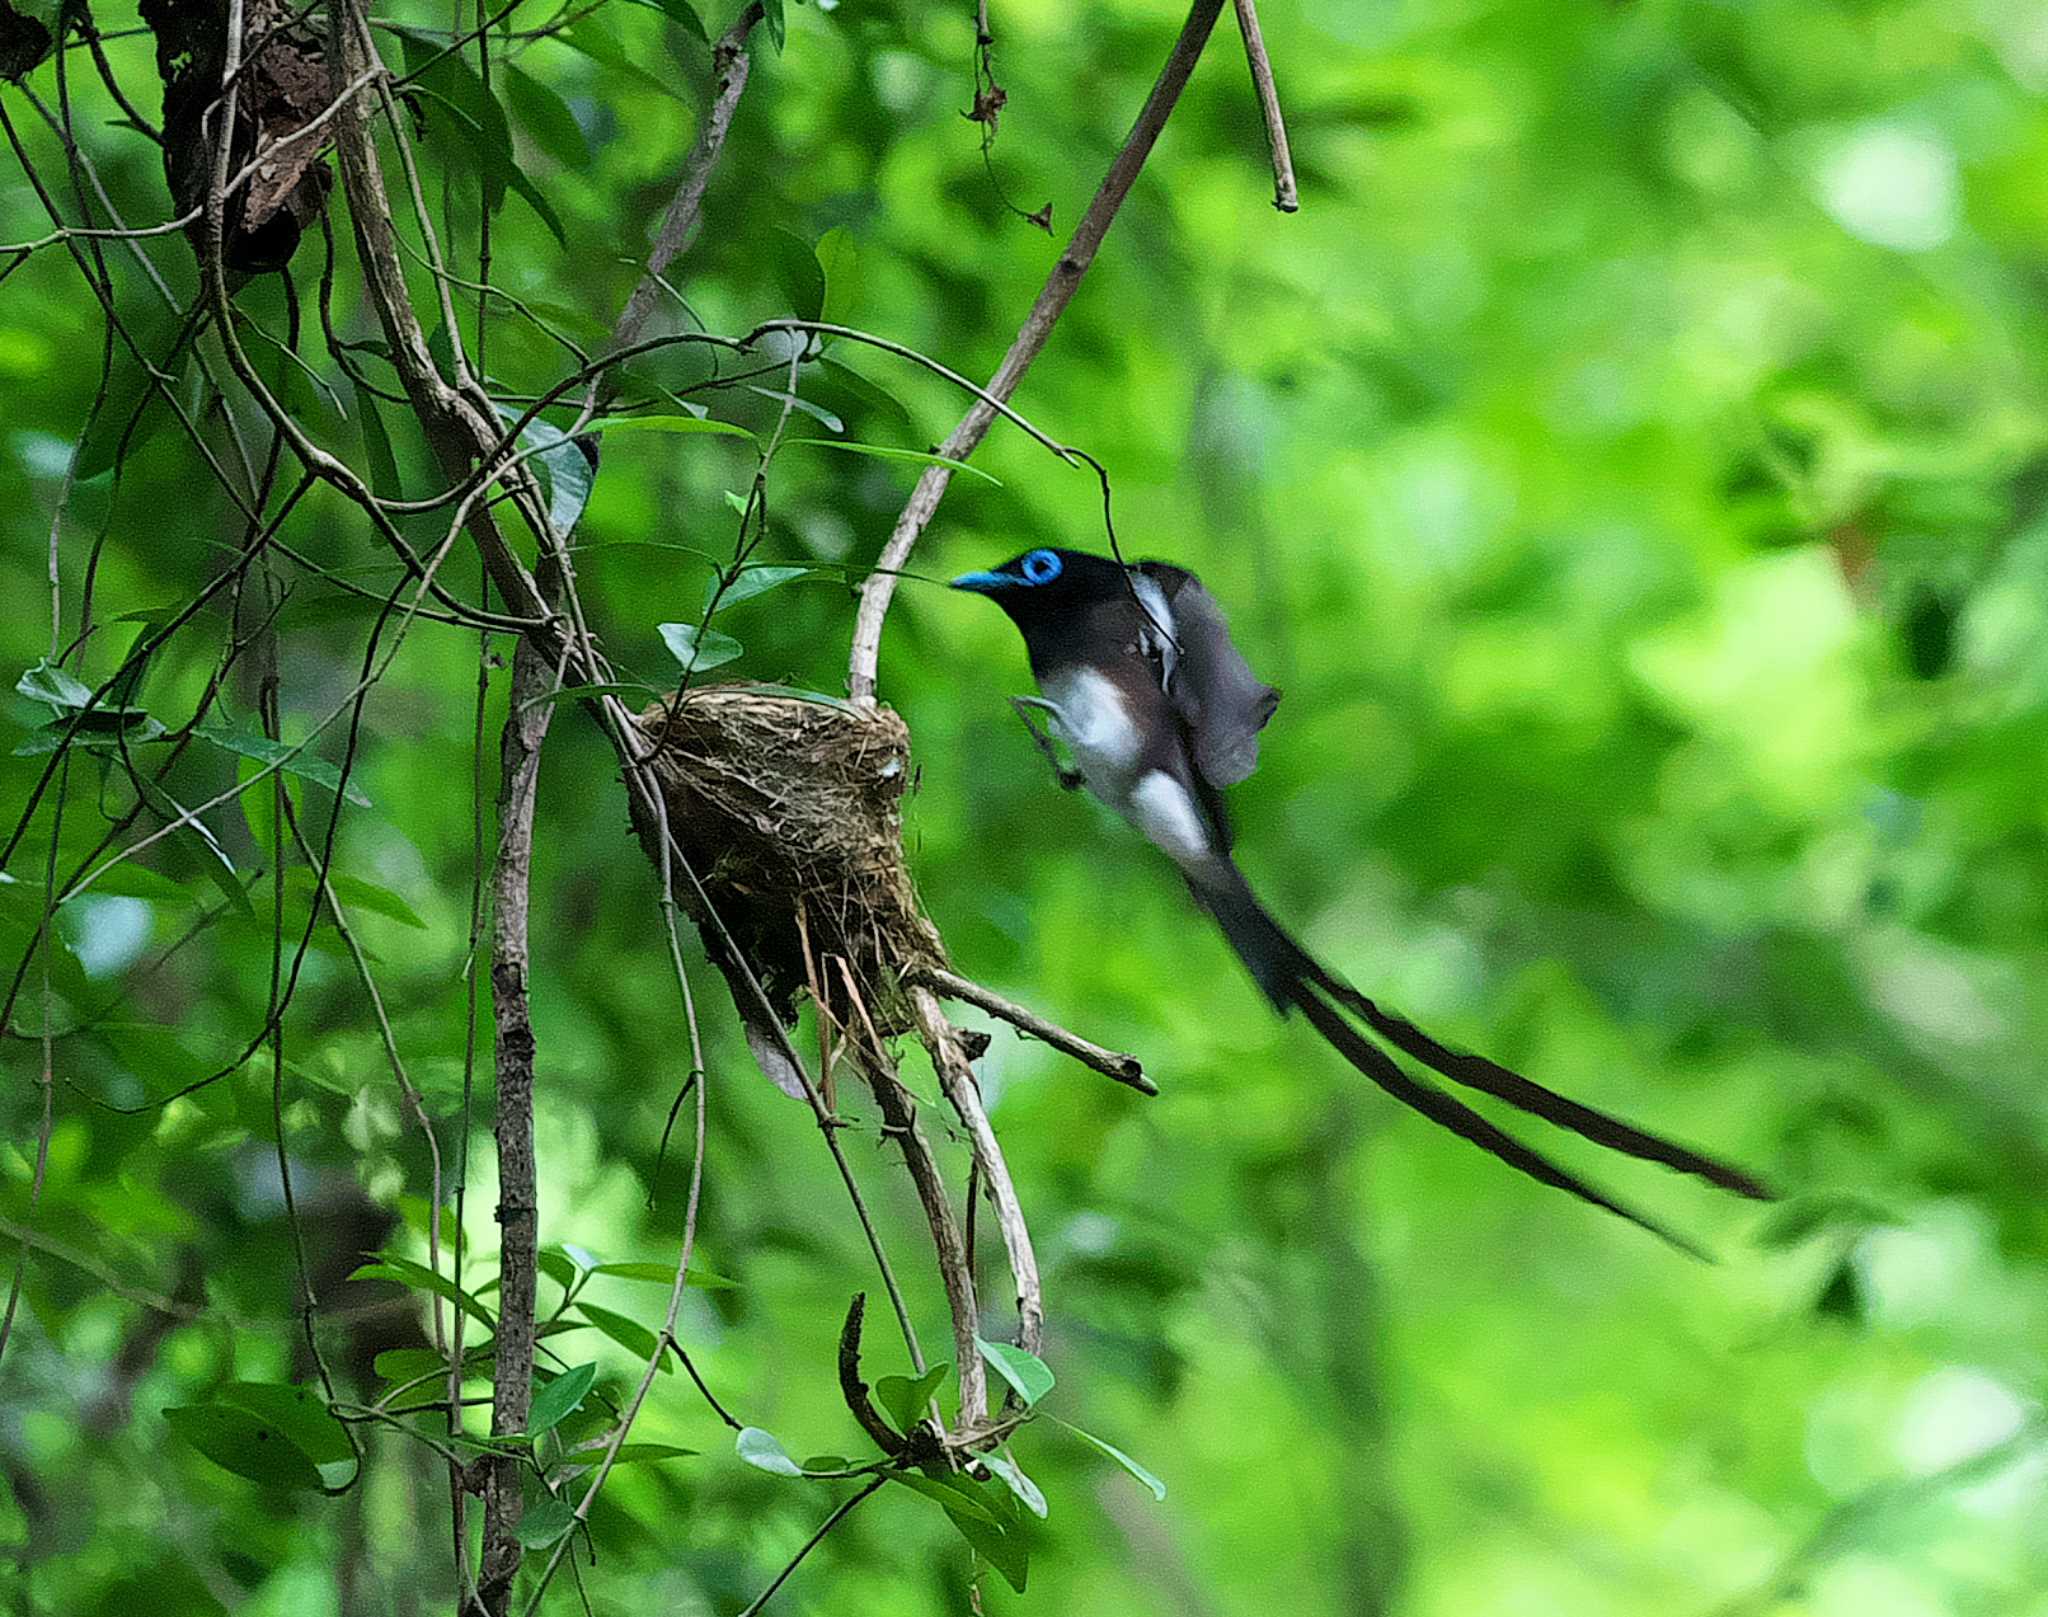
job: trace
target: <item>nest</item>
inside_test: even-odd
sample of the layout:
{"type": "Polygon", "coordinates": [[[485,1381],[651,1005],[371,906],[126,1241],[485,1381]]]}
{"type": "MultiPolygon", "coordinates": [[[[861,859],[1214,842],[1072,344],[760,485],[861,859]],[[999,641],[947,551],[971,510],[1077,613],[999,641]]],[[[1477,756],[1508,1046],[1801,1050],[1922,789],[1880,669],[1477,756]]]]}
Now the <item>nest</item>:
{"type": "MultiPolygon", "coordinates": [[[[901,985],[920,969],[946,965],[941,936],[921,911],[902,850],[900,802],[910,780],[909,731],[896,713],[737,683],[691,689],[674,705],[654,703],[638,717],[643,734],[658,747],[650,763],[664,795],[671,832],[703,890],[677,869],[673,887],[745,1013],[752,999],[723,940],[725,934],[752,968],[785,1025],[794,1020],[796,994],[823,981],[828,999],[841,997],[840,963],[851,973],[876,1031],[886,1037],[911,1027],[901,985]]],[[[659,826],[634,796],[634,825],[650,858],[660,865],[659,826]]]]}

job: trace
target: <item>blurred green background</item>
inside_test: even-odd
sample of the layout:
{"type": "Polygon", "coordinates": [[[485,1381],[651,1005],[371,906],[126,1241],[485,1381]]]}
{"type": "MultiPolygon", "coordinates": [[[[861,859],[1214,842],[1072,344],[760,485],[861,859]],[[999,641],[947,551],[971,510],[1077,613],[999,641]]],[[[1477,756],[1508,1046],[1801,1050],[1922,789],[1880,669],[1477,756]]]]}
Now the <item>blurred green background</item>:
{"type": "MultiPolygon", "coordinates": [[[[907,580],[885,640],[880,690],[911,724],[921,776],[905,817],[913,870],[961,970],[1146,1063],[1165,1093],[1148,1101],[1000,1030],[981,1071],[1045,1263],[1053,1410],[1129,1451],[1168,1484],[1163,1505],[1081,1441],[1041,1421],[1014,1448],[1050,1499],[1024,1597],[984,1576],[988,1612],[1580,1617],[2040,1617],[2048,1612],[2048,1200],[2048,395],[2048,32],[2020,0],[1268,4],[1264,16],[1301,171],[1302,212],[1279,217],[1243,58],[1229,16],[1018,408],[1109,466],[1125,550],[1193,566],[1226,604],[1253,665],[1286,691],[1257,776],[1233,793],[1245,867],[1316,954],[1438,1033],[1766,1174],[1790,1199],[1762,1210],[1566,1145],[1568,1160],[1712,1246],[1712,1267],[1516,1176],[1369,1092],[1302,1028],[1276,1023],[1164,867],[1103,810],[1055,790],[1002,699],[1029,686],[1020,643],[987,605],[907,580]]],[[[207,1072],[261,1026],[269,983],[269,878],[239,915],[184,835],[62,913],[48,1187],[31,1213],[44,1002],[31,987],[0,1046],[0,1206],[28,1264],[0,1387],[0,1600],[18,1613],[408,1613],[452,1608],[445,1477],[419,1444],[379,1430],[366,1484],[341,1500],[263,1488],[212,1463],[163,1419],[225,1381],[303,1376],[265,1060],[187,1099],[124,1114],[207,1072]]],[[[782,51],[766,36],[695,246],[670,277],[707,329],[736,333],[810,302],[825,235],[828,313],[986,377],[1059,250],[1001,201],[1071,229],[1180,24],[1172,4],[991,4],[1004,111],[989,173],[972,123],[972,7],[791,5],[782,51]]],[[[673,1261],[688,1144],[655,1151],[688,1060],[650,876],[602,738],[564,708],[542,770],[535,903],[542,1237],[612,1260],[673,1261]]],[[[118,616],[186,599],[241,542],[242,524],[160,404],[114,474],[104,421],[65,488],[98,379],[100,318],[78,267],[52,247],[0,283],[0,641],[12,679],[47,653],[53,520],[69,640],[90,569],[98,629],[71,669],[97,684],[148,626],[118,616]]],[[[761,1079],[693,942],[713,1072],[700,1260],[737,1284],[686,1296],[682,1338],[721,1399],[799,1454],[865,1452],[831,1376],[840,1315],[873,1272],[814,1126],[761,1079]]],[[[492,277],[567,336],[601,346],[693,136],[710,69],[681,7],[613,3],[494,50],[522,167],[560,215],[565,247],[517,194],[492,219],[492,277]]],[[[453,1180],[461,1144],[477,636],[421,622],[369,702],[337,868],[391,895],[355,919],[453,1180]]],[[[338,1376],[367,1397],[370,1356],[420,1328],[337,1283],[368,1249],[423,1256],[429,1169],[345,950],[319,930],[287,1024],[284,1124],[338,1376]]],[[[702,1452],[620,1470],[603,1493],[583,1585],[592,1611],[736,1612],[846,1493],[751,1470],[682,1375],[660,1377],[633,1436],[702,1452]]],[[[754,461],[739,439],[635,435],[610,445],[576,539],[592,627],[635,676],[674,679],[655,625],[697,616],[754,461]]],[[[917,468],[795,445],[773,463],[767,561],[843,565],[722,612],[741,676],[842,691],[852,598],[917,468]]],[[[891,1488],[849,1518],[775,1601],[788,1613],[966,1611],[968,1551],[930,1503],[891,1488]]],[[[1102,548],[1096,484],[1001,426],[948,496],[912,566],[940,578],[1043,542],[1102,548]]],[[[888,356],[841,343],[803,373],[796,435],[927,449],[959,415],[956,392],[888,356]]],[[[341,380],[312,317],[323,247],[310,235],[293,269],[316,384],[252,337],[316,438],[365,465],[386,433],[409,492],[436,486],[415,428],[341,380]]],[[[280,563],[284,733],[297,740],[347,692],[371,621],[327,578],[280,563]]],[[[72,52],[66,88],[93,171],[131,225],[170,216],[159,160],[72,52]]],[[[932,1344],[946,1318],[905,1178],[862,1105],[847,1139],[932,1344]]],[[[398,575],[355,511],[319,490],[281,535],[304,556],[380,592],[398,575]]],[[[231,626],[209,611],[153,662],[137,702],[173,726],[193,709],[231,626]]],[[[476,271],[475,163],[426,109],[427,187],[464,274],[476,271]]],[[[494,392],[516,401],[564,374],[564,349],[502,307],[485,350],[494,392]]],[[[52,828],[46,799],[0,890],[6,969],[29,947],[52,828]]],[[[71,764],[60,852],[88,849],[130,789],[88,755],[71,764]]],[[[469,1142],[470,1287],[496,1275],[489,1132],[469,1142]]],[[[97,13],[114,70],[154,118],[152,44],[119,5],[97,13]]],[[[0,102],[70,220],[78,202],[50,127],[13,85],[0,102]]],[[[167,351],[165,307],[126,246],[105,247],[119,308],[167,351]]],[[[259,422],[178,362],[179,386],[212,445],[259,422]]],[[[233,785],[236,759],[202,747],[167,782],[187,805],[233,785]]],[[[0,239],[49,229],[23,170],[0,170],[0,239]]],[[[623,1392],[641,1361],[588,1330],[560,1344],[623,1392]]],[[[137,244],[182,304],[196,292],[191,249],[175,234],[137,244]]],[[[368,342],[340,199],[336,331],[368,342]]],[[[601,1277],[589,1297],[652,1327],[663,1292],[601,1277]]],[[[264,856],[232,804],[207,823],[246,881],[264,856]]],[[[638,389],[703,382],[709,361],[679,349],[639,367],[638,389]]],[[[776,401],[729,387],[687,396],[762,430],[776,401]]],[[[274,276],[241,294],[251,321],[281,336],[287,302],[274,276]]],[[[46,759],[0,756],[10,827],[46,759]]],[[[492,796],[505,675],[492,668],[482,769],[492,796]]],[[[9,695],[4,752],[51,714],[9,695]]],[[[235,724],[255,727],[246,668],[222,693],[235,724]]],[[[388,15],[445,31],[445,10],[403,0],[388,15]]],[[[904,1369],[879,1326],[870,1373],[904,1369]]],[[[984,1291],[1006,1295],[985,1225],[984,1291]]],[[[334,799],[299,783],[316,829],[334,799]]],[[[51,63],[26,88],[55,110],[51,63]]]]}

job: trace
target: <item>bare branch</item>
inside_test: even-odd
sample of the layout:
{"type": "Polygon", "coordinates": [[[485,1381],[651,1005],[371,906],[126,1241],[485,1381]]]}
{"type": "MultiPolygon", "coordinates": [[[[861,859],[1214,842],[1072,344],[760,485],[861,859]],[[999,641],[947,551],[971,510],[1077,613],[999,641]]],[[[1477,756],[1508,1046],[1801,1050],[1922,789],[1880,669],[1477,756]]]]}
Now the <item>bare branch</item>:
{"type": "MultiPolygon", "coordinates": [[[[537,1178],[533,1131],[535,1043],[528,1002],[530,873],[540,753],[556,704],[534,701],[552,687],[554,670],[530,640],[522,639],[514,653],[510,702],[501,742],[502,776],[498,849],[491,880],[492,922],[491,977],[497,1041],[495,1134],[500,1182],[500,1309],[495,1358],[492,1435],[505,1436],[525,1430],[529,1411],[536,1328],[537,1178]]],[[[485,1480],[484,1540],[477,1596],[486,1613],[502,1617],[523,1554],[516,1533],[521,1511],[520,1464],[516,1457],[493,1458],[485,1480]]]]}
{"type": "Polygon", "coordinates": [[[973,981],[941,967],[927,965],[919,973],[930,986],[946,996],[972,1004],[1030,1036],[1036,1038],[1098,1072],[1149,1097],[1160,1093],[1135,1055],[1111,1051],[1077,1035],[973,981]]]}
{"type": "Polygon", "coordinates": [[[1291,213],[1299,209],[1298,193],[1289,144],[1272,69],[1253,0],[1233,0],[1268,139],[1274,175],[1274,205],[1280,212],[1291,213]]]}
{"type": "MultiPolygon", "coordinates": [[[[1181,94],[1220,13],[1222,0],[1196,0],[1151,93],[986,390],[998,400],[1008,401],[1043,348],[1092,261],[1181,94]]],[[[849,688],[854,701],[872,704],[882,629],[899,572],[937,508],[953,476],[949,467],[933,466],[922,473],[861,593],[849,666],[849,688]]],[[[966,459],[984,438],[997,413],[986,400],[975,403],[937,451],[948,460],[966,459]]]]}
{"type": "Polygon", "coordinates": [[[1019,1341],[1026,1350],[1035,1353],[1042,1347],[1044,1314],[1041,1286],[1031,1238],[1004,1157],[981,1102],[977,1082],[955,1029],[945,1019],[939,1000],[928,987],[912,986],[907,993],[920,1038],[931,1054],[947,1098],[967,1128],[994,1207],[1016,1289],[1020,1325],[1019,1341]]]}
{"type": "Polygon", "coordinates": [[[653,312],[661,290],[661,277],[694,237],[704,193],[720,157],[727,134],[750,75],[751,60],[744,48],[747,36],[764,16],[762,0],[749,0],[732,25],[712,48],[716,90],[684,169],[682,181],[661,223],[643,278],[633,292],[613,329],[610,348],[615,351],[636,341],[653,312]]]}

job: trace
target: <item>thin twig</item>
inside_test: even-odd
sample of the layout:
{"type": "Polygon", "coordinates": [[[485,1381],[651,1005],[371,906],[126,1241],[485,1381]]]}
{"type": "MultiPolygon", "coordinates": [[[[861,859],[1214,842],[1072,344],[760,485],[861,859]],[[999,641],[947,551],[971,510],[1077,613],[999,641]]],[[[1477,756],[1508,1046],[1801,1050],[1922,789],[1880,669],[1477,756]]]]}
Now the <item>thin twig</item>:
{"type": "Polygon", "coordinates": [[[1283,213],[1293,213],[1299,209],[1298,193],[1289,144],[1274,77],[1253,0],[1233,0],[1269,143],[1274,177],[1274,206],[1283,213]]]}
{"type": "Polygon", "coordinates": [[[1026,1350],[1037,1354],[1042,1345],[1044,1314],[1042,1290],[1030,1234],[1003,1154],[981,1102],[977,1082],[958,1037],[932,989],[914,984],[907,993],[920,1036],[932,1058],[946,1096],[968,1131],[993,1204],[1015,1286],[1019,1316],[1019,1342],[1026,1350]]]}
{"type": "Polygon", "coordinates": [[[661,280],[671,263],[689,244],[698,226],[702,200],[750,75],[751,59],[744,48],[747,36],[764,16],[762,0],[750,0],[712,49],[715,93],[684,167],[683,178],[663,218],[643,276],[629,298],[613,330],[609,347],[615,351],[636,341],[653,312],[661,290],[661,280]]]}
{"type": "Polygon", "coordinates": [[[834,1510],[756,1599],[740,1612],[739,1617],[756,1617],[813,1549],[828,1536],[851,1511],[885,1484],[887,1477],[878,1475],[834,1510]]]}
{"type": "MultiPolygon", "coordinates": [[[[1173,110],[1220,13],[1222,0],[1196,0],[1140,113],[986,390],[1004,402],[1014,394],[1073,296],[1173,110]]],[[[856,703],[872,704],[882,628],[900,570],[939,505],[953,475],[950,467],[932,466],[922,473],[861,593],[849,665],[849,690],[856,703]]],[[[984,438],[998,412],[979,400],[943,442],[937,453],[949,460],[966,459],[984,438]]]]}
{"type": "Polygon", "coordinates": [[[1147,1096],[1157,1096],[1159,1087],[1144,1073],[1140,1060],[1134,1055],[1111,1051],[1077,1035],[973,981],[939,966],[925,965],[919,973],[928,984],[947,997],[972,1004],[1030,1036],[1036,1038],[1098,1072],[1147,1096]]]}

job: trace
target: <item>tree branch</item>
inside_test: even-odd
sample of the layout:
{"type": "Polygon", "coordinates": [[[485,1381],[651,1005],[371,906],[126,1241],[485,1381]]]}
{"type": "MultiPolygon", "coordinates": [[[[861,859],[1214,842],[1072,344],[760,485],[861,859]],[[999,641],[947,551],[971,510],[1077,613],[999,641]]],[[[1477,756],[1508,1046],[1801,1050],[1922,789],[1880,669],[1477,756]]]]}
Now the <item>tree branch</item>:
{"type": "MultiPolygon", "coordinates": [[[[751,0],[713,48],[715,94],[685,165],[682,181],[661,223],[645,272],[614,326],[609,347],[613,352],[636,342],[650,317],[662,290],[661,279],[671,263],[690,244],[699,221],[702,200],[751,72],[751,60],[744,47],[747,36],[765,15],[762,0],[751,0]]],[[[610,390],[609,374],[599,385],[600,392],[610,390]]]]}
{"type": "MultiPolygon", "coordinates": [[[[496,1106],[494,1120],[500,1183],[498,1218],[501,1228],[499,1319],[496,1337],[492,1433],[500,1437],[524,1431],[528,1420],[535,1346],[537,1266],[537,1176],[533,1129],[535,1043],[528,998],[530,873],[540,753],[556,704],[536,701],[552,687],[555,672],[530,639],[521,639],[514,653],[509,706],[501,740],[500,834],[491,881],[492,919],[491,976],[496,1037],[496,1106]]],[[[494,1457],[485,1478],[483,1545],[477,1597],[491,1617],[504,1614],[523,1553],[515,1532],[521,1515],[520,1462],[515,1456],[494,1457]]]]}
{"type": "MultiPolygon", "coordinates": [[[[1092,261],[1188,81],[1221,10],[1222,0],[1196,0],[1151,93],[988,386],[987,393],[1007,403],[1044,347],[1092,261]]],[[[899,573],[938,506],[953,476],[950,467],[932,466],[921,475],[861,593],[849,665],[849,689],[856,703],[873,703],[881,633],[899,573]]],[[[967,458],[983,439],[998,413],[987,400],[976,401],[937,451],[952,461],[967,458]]]]}
{"type": "Polygon", "coordinates": [[[939,966],[927,966],[919,971],[925,982],[945,996],[972,1004],[1020,1031],[1047,1044],[1096,1071],[1147,1096],[1156,1096],[1160,1090],[1144,1072],[1138,1057],[1103,1048],[1009,1000],[982,985],[939,966]]]}
{"type": "Polygon", "coordinates": [[[1269,143],[1274,176],[1274,206],[1283,213],[1298,212],[1299,200],[1289,143],[1270,61],[1253,0],[1233,0],[1269,143]]]}

